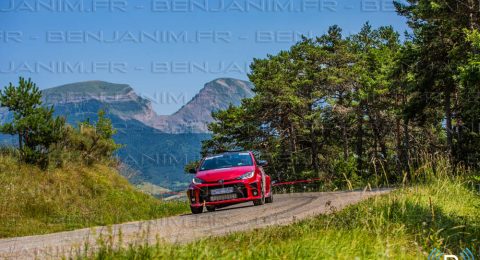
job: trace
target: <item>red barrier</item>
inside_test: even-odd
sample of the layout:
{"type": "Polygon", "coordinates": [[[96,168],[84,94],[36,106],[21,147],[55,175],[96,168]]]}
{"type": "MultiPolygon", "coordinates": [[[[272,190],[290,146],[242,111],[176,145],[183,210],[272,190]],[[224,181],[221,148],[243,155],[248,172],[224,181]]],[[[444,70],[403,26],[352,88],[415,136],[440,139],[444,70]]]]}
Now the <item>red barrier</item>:
{"type": "Polygon", "coordinates": [[[308,183],[323,180],[320,178],[314,178],[316,179],[302,180],[291,181],[285,182],[281,182],[272,184],[272,186],[273,186],[290,185],[300,183],[308,183]]]}

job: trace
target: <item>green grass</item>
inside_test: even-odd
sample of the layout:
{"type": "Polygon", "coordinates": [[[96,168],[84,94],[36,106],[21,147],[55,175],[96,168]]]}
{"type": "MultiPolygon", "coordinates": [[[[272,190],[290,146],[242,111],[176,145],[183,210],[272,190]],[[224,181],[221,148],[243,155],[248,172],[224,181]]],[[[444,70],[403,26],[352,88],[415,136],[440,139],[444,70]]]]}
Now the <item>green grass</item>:
{"type": "Polygon", "coordinates": [[[44,171],[34,166],[20,163],[11,156],[3,154],[0,158],[0,238],[48,233],[94,226],[157,218],[188,212],[189,208],[186,202],[162,202],[148,195],[138,191],[132,186],[112,168],[106,165],[98,164],[89,167],[74,163],[67,163],[63,168],[44,171]]]}
{"type": "Polygon", "coordinates": [[[286,226],[236,233],[224,237],[208,238],[184,245],[161,243],[149,246],[135,246],[119,250],[106,246],[96,255],[96,259],[190,259],[194,258],[209,259],[333,259],[364,259],[424,259],[434,247],[446,252],[457,254],[466,247],[472,250],[477,256],[480,236],[480,197],[463,182],[458,179],[443,178],[413,187],[401,188],[387,195],[373,198],[326,216],[320,216],[286,226]]]}

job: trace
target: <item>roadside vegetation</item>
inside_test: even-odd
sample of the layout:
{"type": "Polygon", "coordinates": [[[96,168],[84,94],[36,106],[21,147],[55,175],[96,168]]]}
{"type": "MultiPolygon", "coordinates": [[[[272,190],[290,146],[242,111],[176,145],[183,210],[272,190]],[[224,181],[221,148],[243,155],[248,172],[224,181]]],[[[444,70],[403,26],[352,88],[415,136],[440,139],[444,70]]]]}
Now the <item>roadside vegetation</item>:
{"type": "Polygon", "coordinates": [[[431,163],[425,163],[417,174],[416,185],[403,187],[389,194],[369,199],[340,211],[331,207],[331,213],[285,226],[235,233],[222,237],[207,238],[186,245],[170,244],[159,241],[156,245],[140,245],[118,250],[112,245],[105,244],[94,258],[99,259],[262,259],[357,259],[425,259],[434,247],[446,253],[458,254],[467,247],[477,256],[480,233],[480,220],[477,215],[480,210],[480,195],[471,187],[473,175],[466,170],[458,173],[463,177],[454,177],[451,173],[452,167],[447,160],[439,159],[434,170],[431,163]]]}
{"type": "Polygon", "coordinates": [[[18,146],[0,147],[0,238],[40,234],[138,220],[144,220],[179,214],[187,212],[188,206],[185,202],[163,202],[135,189],[116,170],[118,163],[114,156],[115,151],[122,146],[115,143],[112,138],[116,131],[103,111],[99,111],[97,122],[84,121],[75,126],[68,125],[64,118],[54,116],[54,108],[42,106],[41,93],[32,81],[20,78],[18,86],[11,84],[0,91],[0,105],[13,113],[12,120],[0,126],[0,133],[15,135],[18,137],[18,146]]]}

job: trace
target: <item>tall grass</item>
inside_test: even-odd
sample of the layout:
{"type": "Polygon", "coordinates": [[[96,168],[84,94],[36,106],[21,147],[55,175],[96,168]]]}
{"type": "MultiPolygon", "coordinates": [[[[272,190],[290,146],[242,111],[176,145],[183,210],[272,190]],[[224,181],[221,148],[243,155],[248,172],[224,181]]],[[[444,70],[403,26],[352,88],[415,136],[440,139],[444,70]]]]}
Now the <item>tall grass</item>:
{"type": "Polygon", "coordinates": [[[187,212],[189,208],[186,202],[162,202],[135,189],[112,168],[107,165],[98,163],[91,166],[85,166],[79,163],[69,162],[62,168],[42,170],[35,166],[24,164],[11,155],[11,151],[3,150],[0,159],[0,237],[11,237],[55,232],[93,226],[114,224],[129,221],[150,219],[179,214],[187,212]]]}
{"type": "Polygon", "coordinates": [[[444,159],[438,157],[433,170],[431,164],[425,164],[423,168],[415,172],[415,179],[410,180],[416,185],[406,185],[386,195],[369,199],[340,211],[332,210],[332,214],[320,216],[282,227],[275,227],[247,232],[234,233],[223,237],[206,238],[186,245],[161,243],[154,245],[140,245],[122,249],[109,249],[105,247],[93,258],[100,259],[190,259],[194,258],[209,259],[258,259],[262,258],[275,259],[425,259],[432,249],[436,248],[446,253],[457,254],[464,248],[468,248],[478,255],[480,232],[480,197],[467,183],[467,179],[460,175],[462,170],[464,175],[470,175],[467,169],[458,170],[453,174],[451,165],[444,159]]]}

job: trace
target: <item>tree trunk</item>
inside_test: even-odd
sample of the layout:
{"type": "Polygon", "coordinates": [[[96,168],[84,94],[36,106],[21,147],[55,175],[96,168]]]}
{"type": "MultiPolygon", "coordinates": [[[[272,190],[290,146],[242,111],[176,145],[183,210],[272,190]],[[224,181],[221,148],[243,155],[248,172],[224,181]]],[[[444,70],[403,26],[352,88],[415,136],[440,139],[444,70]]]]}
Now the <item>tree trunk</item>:
{"type": "Polygon", "coordinates": [[[318,145],[316,141],[315,134],[312,130],[311,134],[311,138],[312,162],[312,166],[316,174],[320,173],[319,172],[318,153],[318,145]]]}
{"type": "MultiPolygon", "coordinates": [[[[349,155],[349,142],[347,132],[347,118],[343,118],[348,116],[343,115],[345,116],[341,116],[340,119],[342,122],[342,126],[343,152],[343,156],[345,161],[348,159],[349,155]]],[[[343,95],[340,95],[339,100],[339,105],[342,106],[344,105],[344,100],[343,95]]]]}
{"type": "Polygon", "coordinates": [[[23,160],[27,157],[25,157],[24,148],[23,150],[24,146],[24,140],[23,142],[24,132],[22,131],[21,130],[18,136],[19,144],[19,154],[21,159],[23,160]]]}
{"type": "Polygon", "coordinates": [[[451,94],[448,90],[445,94],[444,106],[445,112],[444,110],[446,122],[447,145],[447,147],[449,155],[453,157],[453,135],[452,130],[453,132],[452,125],[452,121],[451,100],[451,94]]]}
{"type": "Polygon", "coordinates": [[[403,169],[407,172],[408,176],[410,176],[410,169],[409,165],[410,157],[410,146],[409,133],[409,129],[408,127],[409,121],[408,119],[404,119],[403,129],[404,139],[402,158],[403,169]]]}
{"type": "Polygon", "coordinates": [[[357,170],[360,176],[363,176],[363,161],[362,163],[363,155],[363,134],[364,136],[363,126],[364,122],[362,108],[362,102],[361,101],[357,110],[357,123],[356,144],[356,152],[355,150],[357,157],[357,170]]]}
{"type": "Polygon", "coordinates": [[[467,160],[468,162],[468,155],[463,152],[464,151],[463,144],[464,141],[462,137],[462,132],[464,125],[461,117],[457,116],[460,111],[456,110],[459,106],[459,93],[457,92],[455,93],[454,102],[454,110],[453,115],[456,119],[455,125],[456,135],[455,155],[457,158],[461,158],[463,160],[467,160]]]}
{"type": "Polygon", "coordinates": [[[18,137],[19,143],[19,150],[21,151],[23,148],[23,144],[22,133],[19,133],[18,137]]]}
{"type": "Polygon", "coordinates": [[[396,167],[397,175],[400,175],[402,172],[402,162],[403,156],[401,140],[401,132],[400,127],[401,121],[399,117],[396,118],[396,124],[395,122],[396,128],[395,126],[396,132],[395,136],[396,142],[396,150],[397,156],[396,167]]]}
{"type": "Polygon", "coordinates": [[[478,28],[478,20],[477,16],[480,6],[478,6],[479,2],[476,0],[468,0],[469,18],[469,27],[472,31],[473,30],[478,28]]]}
{"type": "Polygon", "coordinates": [[[342,128],[343,146],[343,150],[344,160],[346,161],[348,159],[349,155],[349,142],[347,134],[347,130],[346,123],[344,123],[342,128]]]}
{"type": "Polygon", "coordinates": [[[380,147],[383,158],[381,159],[384,161],[388,160],[387,159],[388,154],[387,149],[386,143],[383,137],[380,137],[379,142],[380,147]]]}
{"type": "Polygon", "coordinates": [[[290,156],[292,171],[293,175],[296,175],[296,162],[295,158],[296,148],[296,142],[294,134],[293,126],[291,124],[288,130],[289,134],[290,146],[290,156]]]}

